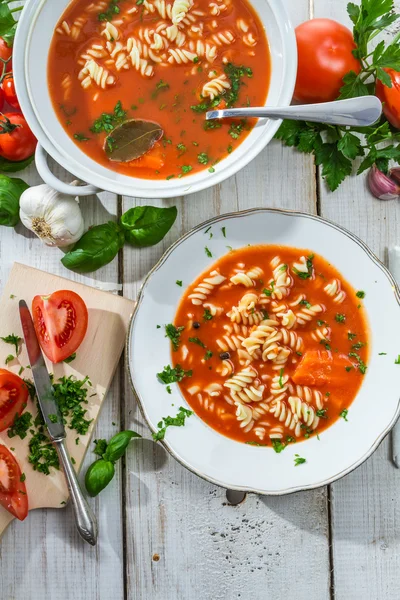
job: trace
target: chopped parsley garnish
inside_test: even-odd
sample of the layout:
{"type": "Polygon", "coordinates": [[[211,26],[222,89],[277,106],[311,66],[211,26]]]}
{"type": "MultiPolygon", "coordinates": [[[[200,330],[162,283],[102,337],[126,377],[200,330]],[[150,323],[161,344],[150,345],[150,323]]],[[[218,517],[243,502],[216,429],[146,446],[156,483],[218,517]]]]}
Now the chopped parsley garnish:
{"type": "Polygon", "coordinates": [[[25,482],[26,478],[26,477],[25,473],[22,473],[20,477],[20,482],[25,482]]]}
{"type": "Polygon", "coordinates": [[[211,320],[213,318],[213,314],[212,316],[210,309],[206,308],[204,311],[203,316],[203,320],[208,321],[206,320],[211,320]]]}
{"type": "Polygon", "coordinates": [[[292,269],[295,274],[301,279],[307,279],[311,277],[312,277],[313,271],[313,264],[314,254],[308,256],[306,261],[307,271],[307,272],[300,271],[294,267],[292,269]]]}
{"type": "Polygon", "coordinates": [[[346,421],[348,421],[347,417],[348,413],[348,409],[344,409],[340,412],[339,416],[343,418],[346,421]]]}
{"type": "Polygon", "coordinates": [[[324,325],[325,323],[326,325],[326,322],[322,320],[317,320],[317,324],[319,327],[324,325]]]}
{"type": "Polygon", "coordinates": [[[23,366],[21,366],[18,372],[19,377],[23,372],[25,369],[23,366]]]}
{"type": "Polygon", "coordinates": [[[78,141],[81,142],[87,141],[91,138],[86,137],[84,134],[80,133],[75,133],[73,137],[78,141]]]}
{"type": "Polygon", "coordinates": [[[165,330],[166,334],[165,337],[168,337],[171,341],[174,351],[178,350],[180,343],[180,339],[181,333],[184,329],[184,326],[176,327],[172,324],[169,324],[165,325],[165,330]]]}
{"type": "Polygon", "coordinates": [[[240,136],[243,130],[244,124],[244,122],[240,123],[231,123],[230,129],[228,130],[228,134],[234,139],[238,139],[240,136]]]}
{"type": "Polygon", "coordinates": [[[168,416],[163,418],[158,424],[158,431],[152,434],[152,436],[155,441],[159,441],[164,439],[167,427],[174,426],[179,427],[184,426],[186,418],[191,416],[194,412],[183,407],[180,407],[176,417],[172,417],[168,416]]]}
{"type": "Polygon", "coordinates": [[[70,355],[70,356],[65,359],[64,360],[63,362],[67,363],[67,364],[72,362],[72,361],[76,359],[76,352],[74,352],[74,353],[70,355]]]}
{"type": "Polygon", "coordinates": [[[226,227],[221,227],[221,230],[224,238],[226,238],[226,227]]]}
{"type": "Polygon", "coordinates": [[[207,121],[204,121],[203,125],[203,129],[207,131],[207,130],[218,129],[222,127],[222,123],[218,120],[211,120],[207,121]]]}
{"type": "Polygon", "coordinates": [[[92,385],[87,377],[82,380],[78,380],[72,374],[68,377],[62,376],[57,383],[53,383],[54,395],[63,418],[63,422],[67,424],[69,428],[74,430],[81,435],[85,435],[88,431],[91,423],[94,419],[85,419],[87,410],[83,408],[83,404],[88,404],[87,396],[88,390],[86,384],[92,385]]]}
{"type": "Polygon", "coordinates": [[[360,349],[366,345],[367,344],[362,342],[358,342],[354,344],[350,347],[355,350],[359,350],[360,349]]]}
{"type": "Polygon", "coordinates": [[[10,428],[8,429],[7,434],[10,439],[16,436],[20,437],[20,439],[24,439],[27,435],[28,431],[32,425],[32,414],[28,412],[25,412],[21,415],[16,414],[14,421],[10,428]]]}
{"type": "Polygon", "coordinates": [[[227,150],[228,154],[232,153],[233,149],[232,145],[230,143],[229,146],[228,145],[227,150]]]}
{"type": "Polygon", "coordinates": [[[191,170],[192,172],[193,167],[190,165],[184,165],[180,167],[182,168],[181,169],[184,174],[185,172],[185,174],[190,172],[191,170]]]}
{"type": "Polygon", "coordinates": [[[6,366],[8,364],[16,358],[12,355],[10,354],[6,357],[5,362],[6,366]]]}
{"type": "Polygon", "coordinates": [[[341,314],[337,313],[335,316],[335,321],[339,323],[345,323],[346,319],[346,318],[345,314],[341,314]]]}
{"type": "Polygon", "coordinates": [[[49,420],[53,423],[57,423],[58,419],[57,415],[55,414],[49,414],[48,416],[49,420]]]}
{"type": "Polygon", "coordinates": [[[357,334],[349,332],[348,333],[348,338],[351,342],[356,336],[357,338],[357,334]]]}
{"type": "Polygon", "coordinates": [[[205,248],[205,252],[208,257],[212,257],[213,256],[211,252],[207,246],[205,248]]]}
{"type": "Polygon", "coordinates": [[[206,348],[205,344],[197,337],[189,337],[188,341],[198,345],[203,348],[206,348]]]}
{"type": "Polygon", "coordinates": [[[29,449],[30,453],[28,457],[28,460],[34,470],[42,473],[46,475],[50,475],[50,468],[53,467],[59,470],[59,462],[57,452],[54,446],[47,435],[45,434],[43,425],[40,425],[36,433],[32,437],[29,442],[29,449]]]}
{"type": "Polygon", "coordinates": [[[14,345],[15,349],[15,354],[18,355],[19,348],[19,344],[22,342],[22,338],[14,334],[10,334],[10,335],[4,337],[0,337],[1,340],[8,344],[14,345]]]}
{"type": "Polygon", "coordinates": [[[356,294],[357,297],[361,299],[365,298],[366,293],[363,291],[357,291],[356,294]]]}
{"type": "Polygon", "coordinates": [[[364,374],[366,373],[367,367],[359,355],[355,352],[350,352],[349,355],[349,357],[353,357],[357,360],[358,364],[358,368],[361,373],[364,374]]]}
{"type": "Polygon", "coordinates": [[[182,287],[183,283],[182,280],[176,280],[176,284],[181,287],[182,287]]]}
{"type": "Polygon", "coordinates": [[[349,372],[351,371],[353,367],[349,366],[346,366],[345,369],[348,373],[349,372]]]}
{"type": "Polygon", "coordinates": [[[273,291],[273,289],[264,288],[263,291],[264,294],[268,297],[270,297],[272,295],[273,291]]]}
{"type": "Polygon", "coordinates": [[[208,155],[204,152],[200,153],[199,153],[197,157],[199,163],[204,165],[208,164],[209,160],[208,155]]]}
{"type": "MultiPolygon", "coordinates": [[[[268,320],[269,318],[269,314],[266,310],[262,309],[261,311],[263,316],[263,320],[268,320]]],[[[300,354],[301,356],[301,353],[300,354]]]]}
{"type": "Polygon", "coordinates": [[[214,167],[210,167],[208,170],[208,172],[213,173],[215,172],[215,168],[214,167]]]}
{"type": "Polygon", "coordinates": [[[303,353],[299,351],[296,351],[296,354],[301,357],[302,355],[303,357],[303,353]]]}
{"type": "MultiPolygon", "coordinates": [[[[112,21],[112,20],[115,15],[120,13],[120,9],[118,5],[119,0],[111,0],[106,11],[98,14],[98,20],[102,22],[107,21],[112,21]]],[[[143,0],[137,0],[137,4],[141,4],[145,1],[143,0]]]]}
{"type": "Polygon", "coordinates": [[[178,143],[177,146],[177,148],[179,152],[178,158],[183,155],[186,151],[187,150],[186,146],[182,143],[178,143]]]}
{"type": "Polygon", "coordinates": [[[395,358],[394,364],[400,364],[400,353],[397,358],[396,360],[395,358]]]}
{"type": "Polygon", "coordinates": [[[263,447],[267,446],[267,444],[263,444],[256,441],[245,441],[245,444],[259,447],[263,447]]]}
{"type": "Polygon", "coordinates": [[[387,355],[387,353],[386,352],[382,352],[377,354],[380,356],[383,355],[387,355]]]}
{"type": "Polygon", "coordinates": [[[127,111],[123,110],[121,101],[118,101],[114,109],[113,113],[103,113],[99,118],[95,120],[90,130],[94,133],[99,133],[104,132],[109,133],[118,125],[125,121],[126,117],[126,112],[127,111]]]}
{"type": "Polygon", "coordinates": [[[320,418],[327,418],[327,409],[318,409],[316,412],[316,416],[320,418]]]}
{"type": "Polygon", "coordinates": [[[166,180],[169,180],[175,177],[175,176],[176,175],[172,174],[168,176],[167,175],[166,180]]]}
{"type": "Polygon", "coordinates": [[[310,308],[311,308],[311,304],[305,299],[302,300],[298,303],[301,305],[307,306],[305,307],[310,308]]]}
{"type": "Polygon", "coordinates": [[[322,339],[321,341],[320,339],[320,344],[324,345],[326,350],[331,350],[331,347],[328,340],[324,339],[322,339]]]}
{"type": "Polygon", "coordinates": [[[284,369],[282,368],[280,369],[279,378],[279,387],[282,388],[284,387],[283,381],[284,369]]]}
{"type": "Polygon", "coordinates": [[[166,390],[168,394],[172,394],[172,391],[170,385],[167,385],[166,388],[166,390]]]}
{"type": "Polygon", "coordinates": [[[204,232],[204,234],[206,234],[211,230],[211,226],[209,226],[204,232]]]}
{"type": "Polygon", "coordinates": [[[298,466],[302,464],[306,463],[306,459],[301,457],[297,454],[295,454],[294,462],[295,466],[298,466]]]}
{"type": "Polygon", "coordinates": [[[209,350],[207,350],[204,357],[205,360],[209,360],[213,355],[213,353],[209,350]]]}
{"type": "Polygon", "coordinates": [[[278,453],[282,452],[285,448],[286,448],[287,444],[284,444],[281,440],[276,438],[272,438],[271,440],[272,446],[275,452],[278,453]]]}
{"type": "Polygon", "coordinates": [[[181,380],[185,377],[191,377],[193,372],[192,370],[185,371],[178,363],[175,368],[171,368],[169,365],[165,366],[162,372],[157,373],[157,377],[161,380],[162,383],[167,384],[183,381],[181,380]]]}
{"type": "Polygon", "coordinates": [[[168,90],[170,86],[169,85],[166,81],[165,83],[162,79],[156,84],[156,89],[152,92],[151,97],[154,101],[157,98],[160,92],[168,90]]]}
{"type": "Polygon", "coordinates": [[[332,394],[330,392],[326,392],[325,395],[327,397],[328,397],[332,394]]]}

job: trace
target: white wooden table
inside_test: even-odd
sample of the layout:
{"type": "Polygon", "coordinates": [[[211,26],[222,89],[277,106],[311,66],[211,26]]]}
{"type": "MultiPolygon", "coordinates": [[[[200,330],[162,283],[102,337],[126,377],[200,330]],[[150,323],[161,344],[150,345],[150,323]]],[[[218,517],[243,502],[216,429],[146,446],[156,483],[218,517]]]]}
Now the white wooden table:
{"type": "MultiPolygon", "coordinates": [[[[260,497],[250,494],[239,506],[228,505],[225,491],[194,476],[150,440],[142,440],[129,450],[124,463],[119,464],[116,480],[92,503],[100,524],[100,543],[94,550],[81,542],[75,531],[71,509],[33,511],[25,523],[13,522],[0,544],[0,600],[223,600],[280,600],[287,597],[299,600],[391,600],[400,598],[400,473],[389,460],[389,440],[385,440],[373,456],[353,473],[329,487],[284,497],[260,497]]],[[[123,295],[135,299],[143,277],[175,239],[211,215],[258,206],[280,207],[317,213],[343,225],[366,241],[380,258],[387,259],[387,246],[399,241],[400,211],[399,202],[379,202],[370,196],[359,177],[350,179],[333,195],[327,191],[311,158],[273,143],[254,161],[234,177],[209,190],[183,199],[147,201],[104,193],[81,202],[87,225],[114,219],[125,210],[138,204],[177,205],[179,213],[176,223],[162,243],[150,249],[125,248],[113,262],[93,275],[97,280],[123,284],[123,295]]],[[[91,284],[87,277],[68,272],[60,262],[61,252],[44,246],[20,225],[16,229],[0,228],[0,287],[4,286],[14,260],[91,284]]],[[[108,437],[121,429],[132,428],[150,438],[133,398],[122,361],[94,435],[108,437]]],[[[295,25],[313,15],[331,17],[348,24],[345,0],[285,0],[295,25]]],[[[20,175],[31,185],[41,182],[33,166],[20,175]]],[[[67,182],[72,177],[57,170],[67,182]]]]}

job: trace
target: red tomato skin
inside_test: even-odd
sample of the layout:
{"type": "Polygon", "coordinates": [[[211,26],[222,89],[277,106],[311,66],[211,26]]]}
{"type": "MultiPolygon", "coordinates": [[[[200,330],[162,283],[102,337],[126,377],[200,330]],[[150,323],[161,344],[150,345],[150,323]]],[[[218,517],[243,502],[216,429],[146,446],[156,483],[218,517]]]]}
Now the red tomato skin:
{"type": "Polygon", "coordinates": [[[390,76],[392,83],[392,87],[390,88],[386,86],[379,80],[377,80],[376,87],[376,94],[383,104],[383,111],[387,119],[395,128],[400,129],[400,72],[389,69],[384,69],[390,76]]]}
{"type": "Polygon", "coordinates": [[[70,290],[60,290],[48,296],[35,296],[32,305],[32,315],[37,336],[43,351],[49,360],[54,363],[61,362],[73,354],[81,344],[86,334],[88,322],[88,311],[83,299],[77,294],[70,290]],[[61,316],[64,321],[62,329],[58,320],[61,316]],[[62,317],[67,313],[67,323],[62,317]]]}
{"type": "Polygon", "coordinates": [[[20,106],[18,100],[15,89],[14,79],[11,73],[4,78],[3,83],[3,92],[7,103],[14,108],[20,110],[20,106]]]}
{"type": "Polygon", "coordinates": [[[19,161],[24,160],[31,156],[34,152],[36,147],[37,141],[22,114],[18,113],[6,113],[0,116],[0,129],[7,126],[6,118],[14,125],[19,125],[13,131],[0,133],[0,156],[12,161],[19,161]]]}
{"type": "Polygon", "coordinates": [[[351,30],[331,19],[312,19],[298,26],[295,31],[298,51],[298,66],[294,97],[296,101],[306,103],[316,103],[336,100],[339,95],[340,89],[343,85],[343,76],[350,71],[360,72],[361,66],[359,62],[351,53],[356,47],[351,30]]]}
{"type": "Polygon", "coordinates": [[[21,415],[26,407],[28,398],[28,388],[22,379],[17,375],[5,369],[0,369],[0,399],[1,401],[1,394],[3,389],[7,390],[15,390],[15,402],[7,401],[4,406],[0,403],[0,432],[9,428],[14,421],[16,414],[21,415]]]}
{"type": "MultiPolygon", "coordinates": [[[[4,61],[5,60],[9,59],[12,55],[12,47],[9,47],[2,37],[1,39],[0,37],[0,59],[1,57],[4,61]]],[[[7,73],[12,71],[12,60],[13,59],[9,60],[7,64],[6,71],[7,73]]],[[[0,75],[2,71],[2,66],[0,63],[0,75]]]]}
{"type": "Polygon", "coordinates": [[[5,97],[4,92],[2,88],[0,88],[0,111],[3,110],[4,103],[5,101],[5,97]]]}
{"type": "Polygon", "coordinates": [[[17,461],[11,452],[4,445],[0,444],[0,457],[12,463],[18,482],[17,489],[11,492],[0,491],[0,504],[9,512],[18,519],[22,521],[27,517],[29,508],[25,482],[21,481],[21,470],[17,461]]]}

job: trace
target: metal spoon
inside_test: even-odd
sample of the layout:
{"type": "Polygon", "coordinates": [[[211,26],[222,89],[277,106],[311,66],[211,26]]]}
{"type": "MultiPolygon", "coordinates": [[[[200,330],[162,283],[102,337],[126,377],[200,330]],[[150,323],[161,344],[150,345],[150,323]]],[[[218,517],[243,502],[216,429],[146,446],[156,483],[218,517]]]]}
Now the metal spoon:
{"type": "Polygon", "coordinates": [[[259,107],[237,108],[208,111],[206,114],[206,120],[237,117],[263,117],[273,119],[286,119],[325,123],[334,125],[353,126],[367,126],[373,124],[380,118],[382,111],[382,105],[380,100],[375,96],[362,96],[354,98],[325,103],[315,104],[280,107],[259,107]]]}

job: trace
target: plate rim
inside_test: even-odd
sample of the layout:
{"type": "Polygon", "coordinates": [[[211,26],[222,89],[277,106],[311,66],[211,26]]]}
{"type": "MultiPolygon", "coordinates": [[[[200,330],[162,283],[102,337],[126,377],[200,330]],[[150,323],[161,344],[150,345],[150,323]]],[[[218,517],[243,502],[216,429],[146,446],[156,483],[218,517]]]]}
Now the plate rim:
{"type": "MultiPolygon", "coordinates": [[[[145,277],[140,287],[127,332],[125,347],[127,360],[126,367],[130,385],[140,411],[148,428],[154,434],[156,430],[150,424],[141,398],[135,387],[131,366],[131,337],[134,323],[139,309],[144,297],[145,290],[150,279],[153,275],[166,261],[170,254],[183,242],[197,232],[205,227],[219,222],[225,219],[241,217],[255,213],[273,213],[311,219],[322,223],[342,233],[358,244],[367,255],[382,271],[393,288],[395,298],[400,308],[400,286],[386,266],[362,239],[344,227],[330,220],[315,214],[289,209],[262,207],[256,207],[248,209],[228,212],[203,221],[185,233],[169,246],[145,277]]],[[[280,496],[315,489],[329,485],[352,472],[367,460],[379,446],[394,426],[400,415],[400,396],[395,413],[390,422],[360,459],[335,475],[319,482],[307,485],[296,486],[281,490],[264,491],[253,487],[229,485],[209,476],[194,468],[179,457],[165,439],[160,441],[165,450],[179,463],[192,473],[208,482],[219,486],[223,488],[266,496],[280,496]]]]}

